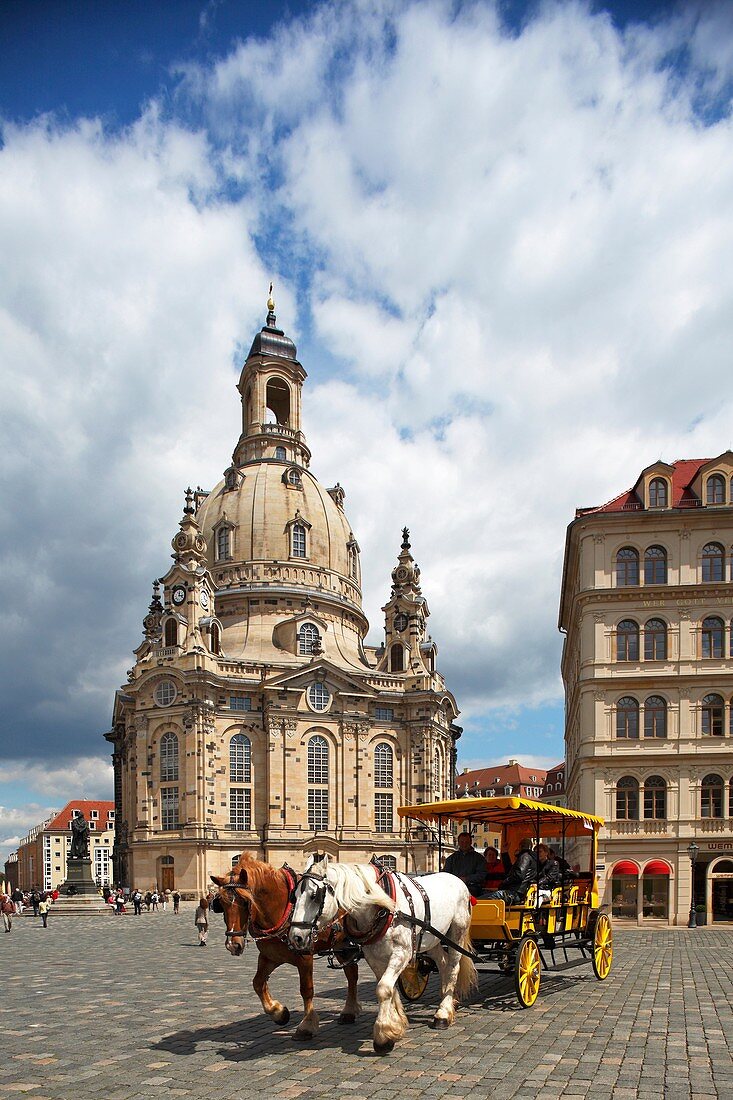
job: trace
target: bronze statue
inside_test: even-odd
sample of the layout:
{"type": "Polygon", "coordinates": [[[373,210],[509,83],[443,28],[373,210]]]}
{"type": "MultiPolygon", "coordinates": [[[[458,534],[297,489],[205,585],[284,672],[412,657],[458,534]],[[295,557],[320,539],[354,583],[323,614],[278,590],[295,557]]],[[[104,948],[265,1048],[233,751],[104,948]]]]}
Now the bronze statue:
{"type": "Polygon", "coordinates": [[[80,858],[89,859],[89,854],[90,832],[88,823],[83,813],[80,813],[72,818],[71,824],[72,832],[72,839],[69,854],[69,858],[80,858]]]}

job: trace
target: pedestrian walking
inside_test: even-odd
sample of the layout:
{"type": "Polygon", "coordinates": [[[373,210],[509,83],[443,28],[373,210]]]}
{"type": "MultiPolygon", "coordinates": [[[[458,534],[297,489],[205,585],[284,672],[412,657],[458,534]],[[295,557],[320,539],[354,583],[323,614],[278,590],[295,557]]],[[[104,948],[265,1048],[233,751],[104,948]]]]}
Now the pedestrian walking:
{"type": "Polygon", "coordinates": [[[159,898],[161,905],[162,911],[164,912],[166,911],[168,899],[166,893],[163,891],[160,892],[159,898]]]}
{"type": "Polygon", "coordinates": [[[141,915],[143,896],[140,890],[136,888],[133,892],[132,897],[134,908],[134,915],[141,915]]]}
{"type": "Polygon", "coordinates": [[[41,897],[38,889],[34,888],[31,893],[30,899],[33,909],[34,916],[39,916],[39,908],[41,897]]]}
{"type": "Polygon", "coordinates": [[[18,886],[12,891],[11,898],[13,902],[16,916],[22,915],[24,897],[23,892],[18,886]]]}
{"type": "Polygon", "coordinates": [[[9,895],[1,894],[0,911],[3,920],[4,930],[8,934],[12,929],[12,919],[15,914],[15,907],[9,895]]]}
{"type": "Polygon", "coordinates": [[[173,914],[179,914],[181,896],[178,890],[175,890],[172,895],[173,907],[173,914]]]}
{"type": "Polygon", "coordinates": [[[47,928],[48,915],[51,907],[51,899],[46,895],[39,903],[39,912],[43,923],[43,927],[47,928]]]}
{"type": "Polygon", "coordinates": [[[197,908],[195,912],[195,924],[198,930],[199,936],[199,946],[206,946],[208,931],[208,910],[209,904],[207,898],[201,897],[197,908]]]}
{"type": "Polygon", "coordinates": [[[146,911],[150,911],[152,900],[152,895],[149,889],[144,896],[144,902],[146,907],[146,911]]]}
{"type": "Polygon", "coordinates": [[[159,897],[157,890],[158,889],[154,889],[151,895],[151,902],[152,910],[155,911],[158,909],[159,897]]]}

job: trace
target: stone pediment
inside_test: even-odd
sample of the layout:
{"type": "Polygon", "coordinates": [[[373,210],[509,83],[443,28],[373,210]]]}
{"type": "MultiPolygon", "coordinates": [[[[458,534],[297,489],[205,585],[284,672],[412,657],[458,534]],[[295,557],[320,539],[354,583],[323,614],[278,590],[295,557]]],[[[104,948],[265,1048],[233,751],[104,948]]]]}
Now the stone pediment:
{"type": "Polygon", "coordinates": [[[327,660],[318,659],[301,668],[272,676],[262,683],[262,689],[297,690],[304,691],[314,680],[323,682],[340,694],[355,694],[378,698],[379,692],[368,684],[364,678],[338,667],[327,660]]]}

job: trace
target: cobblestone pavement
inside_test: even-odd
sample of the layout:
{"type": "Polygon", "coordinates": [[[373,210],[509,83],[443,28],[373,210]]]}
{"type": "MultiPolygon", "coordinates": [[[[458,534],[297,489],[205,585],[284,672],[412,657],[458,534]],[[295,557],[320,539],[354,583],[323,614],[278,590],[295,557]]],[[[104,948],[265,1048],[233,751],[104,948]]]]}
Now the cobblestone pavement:
{"type": "Polygon", "coordinates": [[[556,975],[544,974],[538,1003],[526,1012],[517,1006],[510,981],[495,974],[482,974],[478,990],[449,1031],[435,1032],[428,1027],[437,1000],[434,976],[423,1001],[409,1007],[410,1028],[406,1037],[386,1059],[372,1053],[371,1033],[375,1012],[374,981],[362,963],[364,1012],[355,1028],[336,1026],[344,985],[341,975],[318,963],[317,984],[321,1031],[307,1046],[291,1040],[301,1009],[295,970],[281,968],[272,979],[273,992],[292,1009],[290,1025],[278,1027],[262,1014],[250,984],[257,950],[249,946],[243,958],[233,959],[223,949],[223,926],[213,924],[208,947],[199,949],[190,911],[119,917],[53,916],[46,931],[33,917],[16,920],[11,935],[0,935],[0,1095],[27,1094],[37,1100],[126,1100],[139,1097],[266,1097],[431,1098],[582,1098],[626,1100],[733,1097],[733,930],[616,931],[616,959],[609,981],[597,983],[588,964],[556,975]]]}

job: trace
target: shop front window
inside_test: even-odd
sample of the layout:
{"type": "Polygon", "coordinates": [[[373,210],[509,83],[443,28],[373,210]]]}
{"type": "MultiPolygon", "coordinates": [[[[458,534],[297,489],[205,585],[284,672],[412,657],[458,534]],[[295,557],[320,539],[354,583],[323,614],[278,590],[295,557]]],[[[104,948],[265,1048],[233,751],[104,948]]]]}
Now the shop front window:
{"type": "Polygon", "coordinates": [[[627,861],[623,861],[614,868],[612,878],[612,916],[617,919],[627,919],[636,920],[638,913],[637,897],[638,877],[638,871],[634,864],[627,861]]]}
{"type": "Polygon", "coordinates": [[[669,867],[661,860],[651,861],[644,870],[642,882],[642,897],[643,915],[645,919],[669,920],[669,867]]]}
{"type": "Polygon", "coordinates": [[[733,860],[723,860],[715,864],[711,874],[712,884],[712,922],[720,922],[729,923],[733,922],[733,860]]]}

